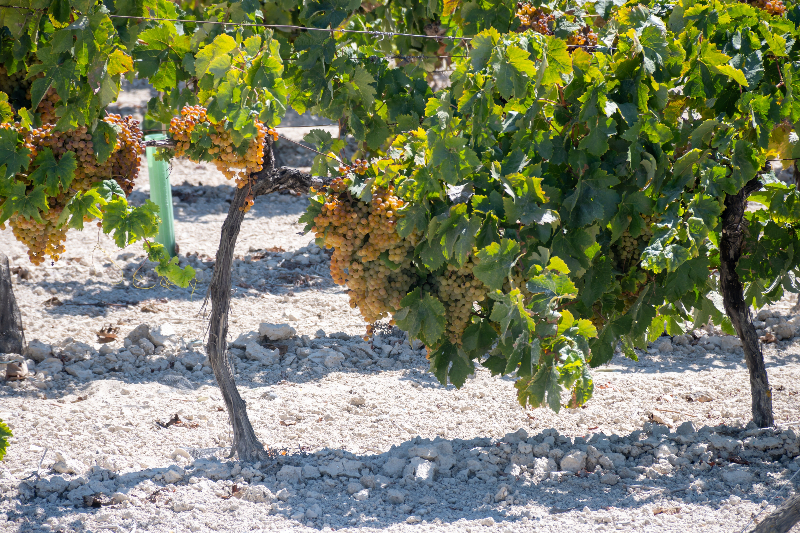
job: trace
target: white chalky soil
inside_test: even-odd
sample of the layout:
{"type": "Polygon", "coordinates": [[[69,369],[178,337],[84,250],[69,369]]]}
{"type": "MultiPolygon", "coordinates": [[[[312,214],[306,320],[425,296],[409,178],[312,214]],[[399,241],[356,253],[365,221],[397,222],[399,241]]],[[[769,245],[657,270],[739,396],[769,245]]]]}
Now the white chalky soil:
{"type": "MultiPolygon", "coordinates": [[[[237,246],[229,339],[238,383],[257,435],[277,456],[258,465],[225,458],[230,441],[227,415],[204,356],[203,301],[232,187],[211,166],[179,161],[173,163],[176,233],[183,260],[203,270],[194,289],[161,288],[137,244],[122,252],[94,228],[71,233],[63,260],[33,268],[9,229],[0,233],[0,247],[19,268],[14,285],[31,346],[32,377],[20,382],[0,382],[0,416],[15,434],[0,470],[0,531],[331,531],[659,531],[740,531],[763,507],[768,512],[791,492],[787,481],[798,471],[800,358],[790,301],[759,315],[758,328],[782,334],[787,339],[765,347],[778,429],[746,429],[751,397],[743,355],[734,339],[704,330],[699,338],[662,338],[635,363],[620,356],[594,373],[596,395],[583,410],[523,410],[516,402],[512,382],[479,369],[461,390],[442,386],[428,373],[423,349],[410,346],[400,331],[387,331],[364,343],[364,321],[348,305],[345,290],[331,283],[327,256],[296,223],[308,200],[283,194],[259,199],[245,221],[237,246]],[[101,345],[95,332],[107,323],[120,328],[118,340],[101,345]],[[260,323],[287,324],[293,328],[265,328],[281,339],[259,338],[260,323]],[[163,427],[176,414],[181,423],[163,427]]],[[[142,202],[147,196],[145,171],[131,201],[142,202]]]]}

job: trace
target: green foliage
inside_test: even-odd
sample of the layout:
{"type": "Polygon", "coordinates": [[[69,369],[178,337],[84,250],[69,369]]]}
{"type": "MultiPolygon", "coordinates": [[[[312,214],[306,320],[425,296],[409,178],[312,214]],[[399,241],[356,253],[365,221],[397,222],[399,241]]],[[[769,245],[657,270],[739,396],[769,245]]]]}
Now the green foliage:
{"type": "MultiPolygon", "coordinates": [[[[761,207],[747,213],[745,252],[738,266],[749,302],[760,307],[798,290],[800,195],[768,174],[766,159],[800,157],[800,51],[796,12],[782,18],[735,0],[682,0],[674,5],[617,2],[553,3],[542,6],[556,18],[553,36],[523,28],[510,3],[489,0],[428,2],[281,1],[257,6],[250,0],[187,8],[159,0],[107,0],[102,4],[36,0],[48,13],[0,8],[0,56],[9,70],[28,72],[32,94],[0,94],[0,116],[36,122],[35,104],[53,87],[62,101],[56,107],[59,129],[91,124],[98,159],[105,158],[116,132],[95,123],[106,105],[117,97],[121,75],[147,78],[162,94],[148,103],[148,118],[167,124],[186,105],[204,105],[212,121],[224,122],[238,147],[255,134],[254,118],[274,127],[288,106],[333,120],[359,143],[357,157],[371,160],[365,175],[348,175],[351,194],[366,202],[376,188],[392,185],[403,202],[396,229],[400,236],[421,235],[412,260],[418,278],[394,316],[397,323],[429,346],[432,372],[442,381],[461,385],[478,363],[499,374],[514,374],[520,403],[536,406],[582,405],[592,394],[591,368],[608,362],[619,345],[627,356],[666,330],[672,335],[709,320],[730,327],[714,303],[724,200],[756,177],[765,186],[752,197],[761,207]],[[469,321],[454,341],[448,334],[452,316],[429,282],[448,268],[469,265],[489,296],[469,309],[469,321]],[[440,39],[362,33],[272,30],[261,27],[159,21],[154,18],[200,18],[226,22],[258,22],[264,20],[321,28],[453,37],[440,39]],[[575,47],[566,40],[586,23],[600,37],[597,46],[575,47]],[[448,85],[431,85],[432,72],[451,65],[448,85]]],[[[1,215],[39,216],[45,191],[68,185],[70,161],[38,154],[35,184],[21,188],[14,177],[28,169],[30,154],[14,131],[0,129],[0,192],[8,197],[1,215]]],[[[122,199],[98,188],[74,197],[69,225],[80,228],[82,218],[103,215],[103,229],[121,246],[155,233],[156,212],[148,205],[133,209],[122,199]]],[[[313,174],[337,175],[344,139],[314,130],[305,139],[326,155],[315,158],[313,174]]],[[[148,244],[151,257],[178,285],[189,281],[157,246],[148,244]]],[[[310,230],[323,200],[316,195],[302,220],[310,230]]]]}
{"type": "Polygon", "coordinates": [[[8,443],[9,445],[8,439],[13,436],[11,431],[9,427],[0,419],[0,460],[3,459],[7,451],[8,443]]]}

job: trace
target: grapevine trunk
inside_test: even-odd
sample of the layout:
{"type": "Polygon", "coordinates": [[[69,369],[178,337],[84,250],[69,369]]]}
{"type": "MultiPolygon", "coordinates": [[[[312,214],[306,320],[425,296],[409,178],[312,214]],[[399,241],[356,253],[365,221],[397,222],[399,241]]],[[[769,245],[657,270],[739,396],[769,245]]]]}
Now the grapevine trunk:
{"type": "Polygon", "coordinates": [[[0,252],[0,353],[22,354],[25,344],[23,327],[21,314],[14,295],[8,258],[0,252]]]}
{"type": "Polygon", "coordinates": [[[720,273],[722,294],[725,309],[742,343],[746,362],[750,376],[753,422],[759,427],[769,427],[774,425],[771,390],[769,384],[762,351],[752,319],[751,311],[744,298],[743,285],[735,269],[741,256],[744,233],[743,221],[748,195],[759,189],[762,184],[756,179],[752,179],[735,195],[727,195],[722,216],[722,236],[720,242],[720,273]]]}
{"type": "Polygon", "coordinates": [[[774,511],[756,526],[752,533],[788,533],[800,520],[800,492],[784,502],[784,504],[774,511]]]}
{"type": "Polygon", "coordinates": [[[298,170],[284,167],[275,170],[271,151],[272,143],[268,141],[265,150],[263,170],[252,175],[249,186],[237,188],[221,231],[220,241],[214,271],[207,298],[211,300],[212,310],[209,327],[207,351],[211,366],[224,399],[233,431],[232,456],[236,454],[241,461],[256,461],[266,457],[265,449],[256,436],[246,410],[246,403],[238,393],[227,351],[228,316],[230,308],[231,278],[231,267],[237,238],[245,215],[244,207],[248,195],[254,197],[283,190],[306,192],[314,182],[311,176],[298,170]]]}

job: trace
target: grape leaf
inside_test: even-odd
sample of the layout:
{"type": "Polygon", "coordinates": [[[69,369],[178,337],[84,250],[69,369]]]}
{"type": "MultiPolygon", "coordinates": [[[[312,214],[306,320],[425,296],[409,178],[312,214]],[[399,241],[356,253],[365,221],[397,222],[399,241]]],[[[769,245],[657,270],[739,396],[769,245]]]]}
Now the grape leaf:
{"type": "Polygon", "coordinates": [[[92,138],[94,153],[100,165],[106,162],[115,149],[117,141],[117,137],[121,130],[120,125],[111,125],[104,121],[99,121],[93,133],[92,138]]]}
{"type": "Polygon", "coordinates": [[[474,364],[472,360],[468,358],[462,349],[447,341],[435,351],[430,357],[430,370],[442,385],[447,385],[448,381],[460,389],[464,384],[468,376],[474,373],[474,364]]]}
{"type": "Polygon", "coordinates": [[[40,223],[44,223],[39,213],[49,211],[44,185],[37,185],[29,192],[26,191],[26,186],[23,182],[16,181],[9,188],[10,192],[2,206],[2,213],[0,213],[0,223],[3,223],[15,213],[27,219],[32,219],[40,223]]]}
{"type": "Polygon", "coordinates": [[[39,151],[33,163],[36,168],[30,173],[29,177],[35,185],[44,185],[47,195],[54,196],[68,189],[74,178],[74,174],[77,167],[77,163],[74,152],[65,152],[57,162],[51,149],[47,147],[39,151]]]}
{"type": "Polygon", "coordinates": [[[101,219],[103,215],[98,206],[107,204],[106,200],[98,193],[96,189],[92,189],[75,195],[67,206],[71,214],[69,222],[69,227],[82,230],[84,226],[84,216],[93,219],[101,219]]]}
{"type": "Polygon", "coordinates": [[[140,239],[155,237],[158,233],[158,206],[148,199],[142,206],[131,208],[124,198],[116,197],[103,207],[103,232],[108,234],[113,232],[112,238],[117,246],[122,248],[140,239]]]}
{"type": "Polygon", "coordinates": [[[402,309],[396,313],[394,317],[397,325],[407,332],[411,338],[417,338],[430,347],[436,346],[445,331],[445,308],[438,298],[428,293],[422,293],[420,287],[411,292],[401,301],[402,309]]]}
{"type": "Polygon", "coordinates": [[[506,278],[508,277],[511,267],[516,261],[520,251],[520,247],[518,242],[508,239],[504,239],[499,243],[493,243],[480,250],[477,254],[478,263],[473,270],[473,274],[487,286],[490,290],[500,290],[506,278]]]}
{"type": "Polygon", "coordinates": [[[27,169],[30,162],[30,151],[23,144],[18,142],[18,133],[11,129],[0,128],[0,160],[5,168],[3,178],[10,178],[18,173],[27,169]]]}

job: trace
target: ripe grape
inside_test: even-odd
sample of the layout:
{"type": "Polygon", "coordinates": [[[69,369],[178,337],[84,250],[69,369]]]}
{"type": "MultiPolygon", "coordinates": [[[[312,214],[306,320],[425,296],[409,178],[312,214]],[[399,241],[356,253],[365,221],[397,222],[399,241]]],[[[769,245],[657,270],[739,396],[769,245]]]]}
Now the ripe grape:
{"type": "MultiPolygon", "coordinates": [[[[40,128],[29,130],[19,124],[1,123],[0,128],[11,129],[21,134],[25,146],[31,153],[31,164],[25,173],[17,174],[16,179],[26,184],[29,190],[33,189],[33,184],[29,176],[37,168],[33,162],[40,151],[48,147],[58,161],[68,152],[74,153],[77,165],[72,182],[66,190],[62,186],[58,194],[47,198],[48,209],[40,213],[42,223],[17,214],[11,216],[9,223],[16,238],[27,246],[30,260],[35,265],[42,264],[49,255],[55,262],[65,250],[63,243],[68,229],[64,220],[59,220],[65,208],[77,192],[87,191],[100,181],[114,179],[127,195],[131,192],[139,171],[140,157],[143,153],[142,134],[137,121],[130,117],[122,117],[118,115],[107,115],[103,121],[118,127],[116,145],[107,160],[100,164],[95,155],[92,136],[85,125],[71,131],[56,131],[52,123],[45,124],[40,128]]],[[[0,198],[0,205],[4,202],[5,198],[0,198]]]]}
{"type": "Polygon", "coordinates": [[[365,320],[371,324],[387,317],[401,308],[400,301],[406,296],[416,279],[415,268],[412,264],[414,248],[421,236],[416,232],[402,239],[397,232],[398,211],[404,204],[403,200],[394,195],[394,187],[375,189],[370,202],[366,203],[352,197],[343,179],[335,179],[327,189],[321,213],[315,217],[313,230],[317,238],[322,240],[327,249],[334,249],[331,261],[331,275],[336,284],[348,286],[351,308],[358,308],[365,320]]]}
{"type": "MultiPolygon", "coordinates": [[[[201,106],[189,106],[182,108],[180,117],[174,117],[171,121],[169,131],[176,143],[175,157],[187,156],[195,162],[199,162],[194,153],[189,152],[192,145],[199,142],[201,138],[206,137],[211,140],[211,147],[205,152],[206,157],[229,179],[234,178],[238,187],[242,188],[250,184],[250,175],[263,169],[265,143],[268,135],[277,141],[278,135],[276,131],[268,128],[260,121],[254,120],[258,133],[241,148],[234,145],[232,134],[228,129],[229,123],[225,121],[214,124],[208,119],[205,108],[201,106]]],[[[246,213],[253,204],[249,200],[242,208],[246,213]]]]}

